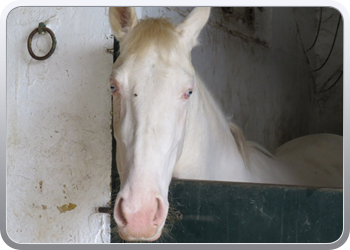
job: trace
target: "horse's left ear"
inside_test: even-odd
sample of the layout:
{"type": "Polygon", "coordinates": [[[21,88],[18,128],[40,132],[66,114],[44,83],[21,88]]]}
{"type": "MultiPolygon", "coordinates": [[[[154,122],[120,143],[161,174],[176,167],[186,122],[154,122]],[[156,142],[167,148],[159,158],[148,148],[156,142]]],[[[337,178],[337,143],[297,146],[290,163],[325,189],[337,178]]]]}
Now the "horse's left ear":
{"type": "Polygon", "coordinates": [[[197,45],[197,39],[200,32],[207,22],[209,18],[210,14],[210,7],[196,7],[183,22],[179,24],[176,28],[176,29],[181,35],[184,39],[190,50],[195,46],[197,45]]]}

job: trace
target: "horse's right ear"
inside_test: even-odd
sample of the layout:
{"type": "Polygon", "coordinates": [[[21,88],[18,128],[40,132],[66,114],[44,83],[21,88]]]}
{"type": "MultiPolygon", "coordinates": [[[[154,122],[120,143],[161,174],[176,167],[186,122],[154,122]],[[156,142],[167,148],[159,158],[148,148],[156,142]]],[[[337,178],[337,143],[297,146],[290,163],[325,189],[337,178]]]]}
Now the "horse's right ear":
{"type": "Polygon", "coordinates": [[[134,7],[110,7],[109,10],[109,19],[110,25],[114,34],[118,41],[121,41],[126,34],[133,28],[137,25],[138,21],[134,7]]]}

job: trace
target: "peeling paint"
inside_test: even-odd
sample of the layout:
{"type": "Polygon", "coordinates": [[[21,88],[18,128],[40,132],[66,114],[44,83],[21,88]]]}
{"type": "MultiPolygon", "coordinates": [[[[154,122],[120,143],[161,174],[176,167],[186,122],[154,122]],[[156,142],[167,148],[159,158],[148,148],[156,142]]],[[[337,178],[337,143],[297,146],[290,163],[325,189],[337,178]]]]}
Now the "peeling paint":
{"type": "Polygon", "coordinates": [[[70,203],[69,204],[65,204],[61,206],[57,206],[57,208],[61,214],[64,213],[68,212],[66,211],[71,211],[75,209],[77,206],[76,204],[70,203]]]}

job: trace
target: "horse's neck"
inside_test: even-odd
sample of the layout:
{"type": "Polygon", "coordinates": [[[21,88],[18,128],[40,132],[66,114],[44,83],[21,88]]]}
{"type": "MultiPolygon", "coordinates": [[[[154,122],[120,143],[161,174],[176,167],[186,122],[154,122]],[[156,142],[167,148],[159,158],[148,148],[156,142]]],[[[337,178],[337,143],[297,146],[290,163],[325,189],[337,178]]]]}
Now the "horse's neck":
{"type": "Polygon", "coordinates": [[[246,181],[248,172],[245,166],[242,158],[239,152],[234,138],[231,133],[229,125],[227,120],[218,106],[198,78],[196,78],[195,94],[191,96],[190,105],[188,110],[185,135],[183,149],[180,157],[175,167],[173,174],[174,178],[189,179],[224,180],[246,181]]]}

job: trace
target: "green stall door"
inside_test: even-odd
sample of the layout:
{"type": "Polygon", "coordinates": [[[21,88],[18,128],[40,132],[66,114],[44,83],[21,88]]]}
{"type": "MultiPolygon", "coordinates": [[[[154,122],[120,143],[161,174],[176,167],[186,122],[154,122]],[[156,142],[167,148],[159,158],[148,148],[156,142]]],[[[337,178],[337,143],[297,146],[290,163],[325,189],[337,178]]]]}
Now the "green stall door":
{"type": "Polygon", "coordinates": [[[307,243],[330,243],[337,240],[341,236],[343,228],[343,189],[315,188],[238,183],[199,181],[189,181],[173,180],[170,186],[169,200],[173,216],[167,226],[171,231],[158,241],[160,242],[195,243],[307,243]]]}

